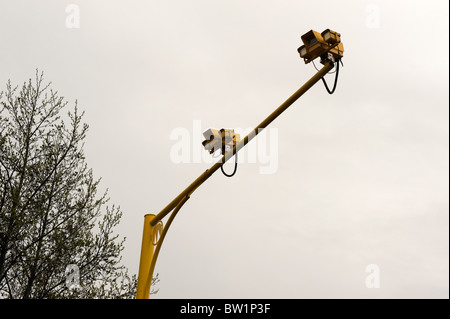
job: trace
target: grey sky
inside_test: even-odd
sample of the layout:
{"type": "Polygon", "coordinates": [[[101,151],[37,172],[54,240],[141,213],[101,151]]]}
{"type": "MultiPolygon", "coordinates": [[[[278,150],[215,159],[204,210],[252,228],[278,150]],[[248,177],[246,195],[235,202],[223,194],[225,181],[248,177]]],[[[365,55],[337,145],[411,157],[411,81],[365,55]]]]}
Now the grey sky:
{"type": "Polygon", "coordinates": [[[0,0],[0,33],[3,45],[0,51],[0,83],[3,89],[8,78],[18,84],[34,76],[36,67],[45,72],[46,80],[72,104],[76,98],[90,127],[85,147],[88,163],[109,193],[112,202],[120,205],[124,213],[118,232],[127,238],[124,262],[132,273],[137,273],[144,213],[157,213],[210,165],[205,163],[175,164],[170,160],[171,132],[178,126],[192,131],[193,121],[200,120],[204,130],[210,127],[254,127],[315,73],[313,66],[300,60],[296,51],[301,35],[312,29],[319,31],[330,28],[341,33],[345,51],[336,94],[328,95],[320,82],[270,126],[278,129],[278,169],[275,174],[259,174],[259,164],[241,163],[234,178],[226,178],[219,171],[195,192],[176,218],[163,245],[156,269],[160,275],[159,292],[154,298],[445,298],[449,298],[449,180],[448,1],[215,1],[10,1],[0,0]],[[66,8],[72,2],[80,7],[80,28],[66,28],[66,8]],[[371,263],[380,267],[380,288],[366,288],[366,267],[371,263]]]}

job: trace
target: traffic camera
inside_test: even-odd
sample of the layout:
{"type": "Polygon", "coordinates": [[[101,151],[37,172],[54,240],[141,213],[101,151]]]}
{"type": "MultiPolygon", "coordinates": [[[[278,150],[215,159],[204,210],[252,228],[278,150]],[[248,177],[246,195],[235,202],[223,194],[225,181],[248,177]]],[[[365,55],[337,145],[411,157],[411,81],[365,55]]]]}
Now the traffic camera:
{"type": "Polygon", "coordinates": [[[297,50],[300,55],[300,57],[304,59],[305,63],[308,63],[321,56],[321,63],[324,63],[325,60],[330,59],[334,62],[338,60],[343,57],[343,53],[344,49],[340,37],[340,33],[338,33],[329,29],[327,29],[321,33],[311,30],[302,36],[301,35],[302,42],[305,44],[300,47],[297,50]]]}
{"type": "Polygon", "coordinates": [[[233,129],[223,129],[223,128],[219,130],[215,129],[209,129],[202,134],[207,139],[201,143],[209,153],[212,154],[220,149],[222,155],[233,148],[236,144],[240,142],[240,135],[235,133],[233,129]]]}

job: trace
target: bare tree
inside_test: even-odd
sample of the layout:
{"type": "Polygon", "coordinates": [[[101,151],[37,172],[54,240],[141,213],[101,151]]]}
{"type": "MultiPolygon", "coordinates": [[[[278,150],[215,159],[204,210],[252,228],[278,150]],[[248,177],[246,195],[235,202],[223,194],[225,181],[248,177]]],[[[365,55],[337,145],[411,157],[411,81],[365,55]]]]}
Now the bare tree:
{"type": "Polygon", "coordinates": [[[82,123],[83,114],[79,114],[76,101],[72,111],[62,114],[68,103],[50,88],[50,83],[43,85],[43,73],[36,72],[36,78],[24,83],[20,90],[8,81],[5,92],[0,92],[0,298],[134,298],[137,277],[128,275],[127,269],[121,265],[121,253],[125,241],[113,233],[113,228],[119,223],[122,213],[119,207],[108,205],[107,192],[97,195],[100,179],[94,179],[92,170],[86,165],[83,148],[88,125],[82,123]],[[68,265],[75,265],[81,288],[73,289],[66,283],[68,265]]]}

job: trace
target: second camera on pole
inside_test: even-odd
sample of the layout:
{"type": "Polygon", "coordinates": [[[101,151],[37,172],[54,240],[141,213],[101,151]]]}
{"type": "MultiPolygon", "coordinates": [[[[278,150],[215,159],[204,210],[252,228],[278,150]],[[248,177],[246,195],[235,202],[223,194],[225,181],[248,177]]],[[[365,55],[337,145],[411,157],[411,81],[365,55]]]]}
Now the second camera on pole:
{"type": "Polygon", "coordinates": [[[207,151],[211,154],[215,153],[217,150],[221,150],[221,154],[223,155],[233,149],[236,144],[240,142],[240,135],[235,133],[233,129],[223,129],[223,128],[219,130],[215,129],[209,129],[203,133],[206,140],[202,142],[203,145],[207,151]]]}

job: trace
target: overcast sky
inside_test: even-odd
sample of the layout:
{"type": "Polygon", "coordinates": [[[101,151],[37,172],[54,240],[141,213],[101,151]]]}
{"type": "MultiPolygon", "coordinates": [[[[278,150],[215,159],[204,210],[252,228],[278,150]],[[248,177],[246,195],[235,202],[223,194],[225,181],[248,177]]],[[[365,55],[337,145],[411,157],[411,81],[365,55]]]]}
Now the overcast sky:
{"type": "MultiPolygon", "coordinates": [[[[205,163],[176,163],[170,154],[179,141],[170,138],[177,132],[189,132],[191,157],[202,149],[200,133],[209,128],[252,128],[259,123],[316,72],[311,64],[304,65],[296,50],[301,44],[300,36],[312,29],[321,32],[328,27],[341,33],[345,51],[337,89],[331,96],[319,82],[271,125],[266,134],[253,140],[250,145],[267,146],[266,152],[275,168],[270,175],[260,172],[269,159],[257,158],[256,164],[243,159],[234,178],[227,178],[219,171],[194,193],[173,222],[160,253],[155,272],[159,273],[158,298],[449,298],[449,101],[448,0],[424,1],[253,1],[235,0],[122,1],[0,0],[0,84],[3,90],[8,79],[19,85],[34,75],[36,67],[45,72],[45,78],[72,106],[76,98],[90,127],[85,148],[88,163],[104,189],[109,188],[110,201],[121,206],[124,214],[117,233],[127,237],[123,260],[132,274],[138,271],[144,213],[157,213],[212,164],[205,163]],[[368,288],[366,283],[373,270],[369,265],[378,266],[380,288],[368,288]],[[72,4],[79,8],[79,28],[76,21],[72,4]]],[[[226,171],[232,172],[232,163],[225,164],[226,171]]],[[[326,75],[331,85],[335,75],[326,75]]]]}

